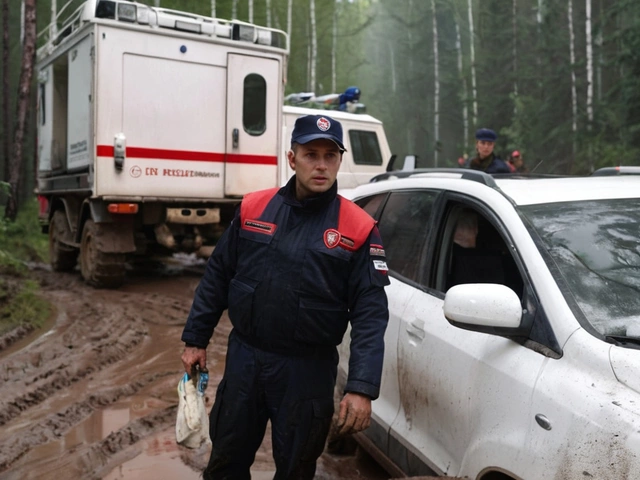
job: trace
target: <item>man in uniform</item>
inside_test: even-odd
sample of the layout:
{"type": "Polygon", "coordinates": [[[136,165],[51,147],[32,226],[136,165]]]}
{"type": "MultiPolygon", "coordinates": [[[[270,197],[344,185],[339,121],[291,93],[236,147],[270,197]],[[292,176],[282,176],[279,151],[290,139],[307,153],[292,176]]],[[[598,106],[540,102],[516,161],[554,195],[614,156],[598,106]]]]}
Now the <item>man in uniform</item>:
{"type": "Polygon", "coordinates": [[[338,359],[337,349],[350,322],[351,328],[349,372],[338,420],[341,433],[355,433],[370,426],[371,401],[378,397],[384,352],[384,334],[388,319],[387,299],[383,287],[389,283],[383,247],[374,220],[355,204],[338,195],[336,179],[344,150],[341,124],[323,115],[301,117],[296,121],[287,160],[295,173],[285,187],[246,194],[233,221],[216,246],[196,293],[182,336],[186,346],[181,358],[187,373],[206,366],[206,348],[222,313],[226,308],[233,327],[229,337],[225,369],[210,416],[211,457],[204,473],[204,479],[249,479],[251,465],[264,436],[267,422],[271,421],[273,454],[277,470],[276,479],[312,479],[330,427],[338,359]]]}
{"type": "Polygon", "coordinates": [[[497,135],[493,130],[486,128],[482,128],[476,131],[476,155],[469,163],[469,168],[483,171],[487,173],[511,173],[511,171],[506,163],[501,159],[495,155],[494,151],[495,143],[497,139],[497,135]]]}

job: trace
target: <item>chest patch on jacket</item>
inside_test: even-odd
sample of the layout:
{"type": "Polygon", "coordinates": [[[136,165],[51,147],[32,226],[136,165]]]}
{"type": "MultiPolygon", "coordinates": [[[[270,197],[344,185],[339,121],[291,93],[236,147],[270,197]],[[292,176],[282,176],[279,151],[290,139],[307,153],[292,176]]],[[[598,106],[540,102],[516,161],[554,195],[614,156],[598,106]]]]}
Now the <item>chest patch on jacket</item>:
{"type": "Polygon", "coordinates": [[[340,246],[349,250],[353,250],[355,242],[349,238],[343,236],[341,233],[334,229],[327,229],[324,233],[323,237],[326,247],[331,249],[340,246]]]}
{"type": "Polygon", "coordinates": [[[275,232],[277,226],[275,224],[257,220],[247,219],[243,223],[242,228],[246,230],[251,231],[273,235],[275,232]]]}

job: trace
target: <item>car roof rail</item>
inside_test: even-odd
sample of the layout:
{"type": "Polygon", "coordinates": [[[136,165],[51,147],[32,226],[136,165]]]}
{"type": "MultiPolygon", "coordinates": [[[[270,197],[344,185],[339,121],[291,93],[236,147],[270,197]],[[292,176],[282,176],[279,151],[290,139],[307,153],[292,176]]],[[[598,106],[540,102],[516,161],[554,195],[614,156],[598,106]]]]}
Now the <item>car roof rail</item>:
{"type": "Polygon", "coordinates": [[[371,183],[390,179],[409,178],[415,176],[446,174],[450,177],[453,174],[457,174],[462,179],[474,181],[493,188],[497,188],[497,184],[491,175],[479,170],[460,168],[419,168],[411,170],[396,170],[379,174],[373,177],[370,181],[371,183]]]}
{"type": "Polygon", "coordinates": [[[640,166],[617,166],[615,167],[607,167],[601,168],[593,172],[590,176],[605,176],[628,175],[640,175],[640,166]]]}

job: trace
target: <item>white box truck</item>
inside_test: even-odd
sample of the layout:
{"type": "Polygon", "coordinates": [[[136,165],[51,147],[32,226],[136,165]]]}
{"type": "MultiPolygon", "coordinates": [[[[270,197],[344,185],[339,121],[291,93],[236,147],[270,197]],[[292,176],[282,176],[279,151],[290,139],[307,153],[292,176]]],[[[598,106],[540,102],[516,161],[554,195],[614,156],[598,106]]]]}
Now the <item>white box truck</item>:
{"type": "MultiPolygon", "coordinates": [[[[38,99],[38,194],[43,231],[49,235],[50,262],[55,271],[72,271],[78,263],[85,282],[97,287],[118,287],[124,280],[126,262],[133,256],[209,250],[231,219],[242,196],[251,191],[283,185],[291,174],[285,155],[294,115],[307,113],[301,110],[283,114],[285,75],[290,42],[285,32],[237,21],[229,21],[149,6],[125,0],[88,0],[62,22],[55,21],[41,34],[47,37],[37,53],[38,99]]],[[[350,135],[346,122],[346,145],[350,156],[343,166],[338,186],[350,188],[385,170],[390,153],[379,122],[362,115],[358,134],[350,135]],[[373,131],[377,133],[378,153],[372,154],[373,131]]],[[[343,121],[341,112],[325,112],[343,121]]]]}

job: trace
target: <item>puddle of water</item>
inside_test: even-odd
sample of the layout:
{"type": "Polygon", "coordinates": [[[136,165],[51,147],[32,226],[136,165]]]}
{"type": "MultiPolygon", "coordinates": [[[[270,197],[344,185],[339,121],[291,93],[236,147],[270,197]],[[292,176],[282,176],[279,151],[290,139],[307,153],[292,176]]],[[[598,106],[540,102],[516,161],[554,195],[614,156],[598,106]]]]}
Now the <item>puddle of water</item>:
{"type": "Polygon", "coordinates": [[[102,479],[105,480],[155,480],[170,479],[193,480],[201,479],[201,473],[195,471],[183,463],[180,457],[180,451],[175,442],[175,431],[167,430],[160,434],[140,442],[143,452],[134,458],[121,464],[102,479]]]}
{"type": "Polygon", "coordinates": [[[53,310],[52,312],[40,328],[36,329],[27,335],[8,347],[0,353],[0,360],[24,348],[40,338],[54,333],[53,329],[56,323],[59,314],[52,306],[53,310]]]}

